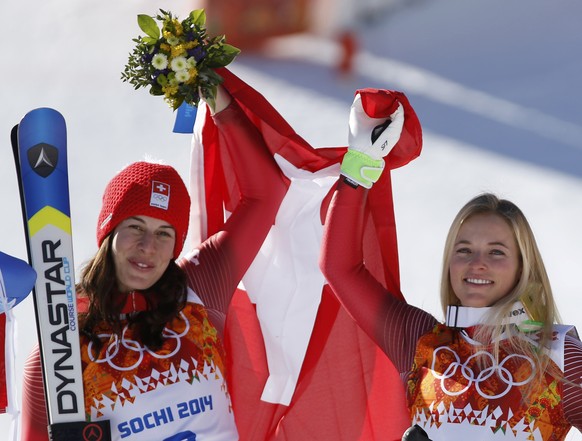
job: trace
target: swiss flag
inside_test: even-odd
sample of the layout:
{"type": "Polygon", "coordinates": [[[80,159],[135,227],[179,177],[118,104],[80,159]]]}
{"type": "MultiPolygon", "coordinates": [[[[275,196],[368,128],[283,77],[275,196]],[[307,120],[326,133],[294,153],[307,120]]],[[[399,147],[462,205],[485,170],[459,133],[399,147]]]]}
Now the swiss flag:
{"type": "MultiPolygon", "coordinates": [[[[339,174],[339,165],[347,147],[315,149],[296,133],[263,96],[228,70],[219,68],[225,87],[260,131],[281,169],[288,179],[289,189],[280,207],[275,223],[231,304],[227,320],[226,339],[229,361],[228,379],[241,440],[334,440],[400,440],[410,421],[406,408],[403,384],[391,362],[358,327],[342,308],[317,267],[326,210],[339,174]]],[[[223,163],[217,155],[220,138],[207,110],[201,105],[197,117],[193,141],[191,194],[193,203],[190,232],[197,243],[218,230],[238,199],[237,186],[231,169],[237,165],[223,163]]],[[[391,292],[400,293],[398,259],[390,175],[386,170],[370,192],[367,205],[368,220],[364,239],[366,266],[391,292]]],[[[401,139],[386,159],[387,168],[392,169],[405,165],[420,154],[422,139],[420,124],[406,97],[402,93],[367,89],[364,107],[372,117],[389,117],[399,101],[404,106],[406,118],[401,139]]],[[[346,111],[346,136],[348,115],[346,111]]]]}
{"type": "Polygon", "coordinates": [[[170,186],[164,183],[157,181],[153,181],[152,184],[152,193],[155,193],[166,196],[170,196],[169,195],[170,186]]]}

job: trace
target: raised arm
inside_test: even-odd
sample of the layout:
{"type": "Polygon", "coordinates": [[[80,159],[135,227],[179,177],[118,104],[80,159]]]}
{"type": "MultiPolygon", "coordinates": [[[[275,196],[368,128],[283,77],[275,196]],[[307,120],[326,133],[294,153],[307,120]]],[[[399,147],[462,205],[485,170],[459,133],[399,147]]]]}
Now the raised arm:
{"type": "Polygon", "coordinates": [[[404,117],[402,107],[395,103],[396,110],[390,115],[390,125],[386,128],[387,118],[372,118],[364,110],[361,99],[356,96],[350,116],[350,126],[349,149],[342,163],[342,173],[326,219],[320,264],[322,270],[329,284],[344,307],[359,325],[391,359],[400,372],[406,372],[411,366],[417,338],[436,323],[435,319],[425,312],[399,300],[374,278],[366,268],[363,259],[363,238],[366,200],[369,189],[379,177],[384,167],[383,159],[398,141],[404,117]]]}
{"type": "Polygon", "coordinates": [[[234,271],[234,283],[238,283],[250,265],[274,222],[278,209],[287,189],[283,176],[258,129],[252,124],[237,103],[233,101],[223,110],[214,116],[214,120],[225,142],[220,143],[232,163],[237,165],[233,167],[241,195],[241,199],[226,223],[224,231],[219,234],[221,243],[228,254],[234,271]]]}
{"type": "Polygon", "coordinates": [[[219,132],[219,146],[222,159],[232,163],[234,172],[240,193],[240,199],[221,231],[212,236],[201,246],[199,263],[186,265],[190,281],[209,308],[226,313],[233,292],[255,257],[272,225],[281,202],[287,190],[287,186],[281,173],[262,136],[236,102],[231,100],[227,92],[220,87],[216,111],[212,117],[219,132]],[[200,274],[214,274],[201,281],[200,274]]]}

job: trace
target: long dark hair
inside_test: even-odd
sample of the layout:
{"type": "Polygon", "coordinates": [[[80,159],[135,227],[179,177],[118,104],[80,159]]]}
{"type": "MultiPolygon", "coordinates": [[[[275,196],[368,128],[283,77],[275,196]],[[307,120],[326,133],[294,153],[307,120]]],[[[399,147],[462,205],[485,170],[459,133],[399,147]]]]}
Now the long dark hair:
{"type": "MultiPolygon", "coordinates": [[[[116,274],[112,255],[111,234],[103,242],[95,256],[83,267],[77,289],[79,295],[88,297],[89,303],[88,311],[79,315],[81,333],[90,338],[95,348],[99,350],[102,344],[95,331],[97,325],[104,322],[111,327],[112,331],[119,335],[122,330],[122,319],[120,314],[129,293],[120,293],[117,287],[116,274]]],[[[174,319],[185,306],[187,297],[187,275],[172,259],[169,266],[157,282],[144,293],[149,309],[130,315],[129,323],[134,329],[143,344],[154,350],[158,349],[163,343],[163,329],[168,322],[174,319]]]]}

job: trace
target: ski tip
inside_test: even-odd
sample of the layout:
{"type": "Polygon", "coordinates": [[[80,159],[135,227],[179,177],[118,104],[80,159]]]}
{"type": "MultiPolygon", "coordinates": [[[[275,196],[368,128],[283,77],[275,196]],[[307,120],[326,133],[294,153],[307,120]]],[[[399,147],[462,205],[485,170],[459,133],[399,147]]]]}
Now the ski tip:
{"type": "Polygon", "coordinates": [[[62,114],[58,111],[55,109],[47,107],[41,107],[28,111],[23,118],[23,120],[33,115],[44,115],[42,116],[50,115],[57,116],[61,118],[62,118],[62,114]]]}
{"type": "Polygon", "coordinates": [[[66,145],[66,123],[64,117],[57,110],[50,108],[38,108],[28,112],[22,119],[17,126],[17,139],[18,149],[22,151],[28,151],[28,149],[42,143],[49,144],[58,147],[66,145]]]}
{"type": "Polygon", "coordinates": [[[11,142],[12,146],[14,147],[17,145],[18,141],[18,134],[19,124],[16,124],[12,129],[10,134],[11,142]]]}
{"type": "Polygon", "coordinates": [[[41,107],[32,110],[26,113],[17,126],[19,139],[23,132],[36,131],[40,129],[52,127],[65,129],[66,125],[65,120],[62,114],[53,108],[41,107]]]}

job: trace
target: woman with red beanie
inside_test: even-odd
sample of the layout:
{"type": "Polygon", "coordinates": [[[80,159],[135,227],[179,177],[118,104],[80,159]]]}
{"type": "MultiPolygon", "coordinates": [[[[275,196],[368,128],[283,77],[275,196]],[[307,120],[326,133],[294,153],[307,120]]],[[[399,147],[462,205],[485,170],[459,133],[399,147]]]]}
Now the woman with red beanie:
{"type": "MultiPolygon", "coordinates": [[[[219,88],[213,119],[225,141],[225,153],[240,164],[237,179],[242,197],[223,229],[178,260],[187,234],[190,205],[188,191],[178,173],[170,166],[147,162],[136,162],[123,169],[106,186],[97,226],[98,252],[84,268],[77,288],[81,336],[81,351],[87,420],[110,420],[112,440],[233,440],[238,438],[225,377],[225,355],[221,339],[226,312],[234,291],[259,249],[273,222],[280,203],[286,192],[286,185],[260,134],[224,89],[219,88]]],[[[39,356],[36,350],[27,361],[24,380],[22,440],[48,440],[47,421],[39,356]]]]}

